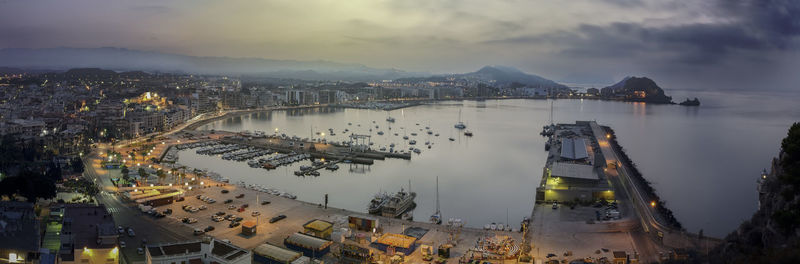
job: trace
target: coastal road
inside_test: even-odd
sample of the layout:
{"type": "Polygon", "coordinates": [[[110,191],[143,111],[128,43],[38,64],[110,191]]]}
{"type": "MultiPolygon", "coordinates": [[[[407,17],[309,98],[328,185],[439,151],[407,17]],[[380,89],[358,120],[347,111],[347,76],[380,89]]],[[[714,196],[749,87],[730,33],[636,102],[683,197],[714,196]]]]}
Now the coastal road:
{"type": "Polygon", "coordinates": [[[115,188],[110,180],[110,172],[100,167],[100,161],[96,150],[84,159],[85,168],[84,177],[96,182],[102,191],[94,199],[100,204],[104,204],[113,217],[116,225],[128,228],[133,228],[136,237],[131,237],[126,234],[120,234],[119,241],[126,243],[126,247],[122,249],[122,260],[128,263],[145,262],[145,255],[138,255],[137,248],[142,247],[142,240],[146,239],[148,243],[184,241],[193,239],[192,230],[176,221],[161,221],[157,222],[151,217],[142,213],[133,202],[124,201],[119,195],[114,192],[115,188]]]}

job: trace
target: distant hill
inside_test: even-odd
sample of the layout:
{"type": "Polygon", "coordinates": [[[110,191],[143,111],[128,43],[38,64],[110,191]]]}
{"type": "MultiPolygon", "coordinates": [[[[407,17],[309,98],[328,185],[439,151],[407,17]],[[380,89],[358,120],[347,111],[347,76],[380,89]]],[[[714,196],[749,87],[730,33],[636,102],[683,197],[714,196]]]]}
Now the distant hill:
{"type": "Polygon", "coordinates": [[[567,86],[557,83],[556,82],[536,75],[525,73],[515,68],[500,66],[486,66],[475,72],[462,74],[463,77],[476,77],[482,79],[489,79],[494,80],[499,84],[504,84],[519,83],[537,87],[554,87],[567,88],[567,86]]]}
{"type": "Polygon", "coordinates": [[[16,68],[12,67],[4,67],[0,66],[0,74],[21,74],[25,73],[34,74],[49,72],[54,72],[57,70],[39,69],[33,70],[16,68]]]}
{"type": "Polygon", "coordinates": [[[523,72],[515,68],[502,66],[485,66],[477,71],[468,73],[440,75],[420,78],[406,78],[400,80],[411,81],[444,81],[448,79],[457,79],[473,81],[477,81],[498,86],[509,86],[513,84],[522,84],[531,87],[553,88],[560,89],[569,90],[569,87],[539,76],[523,72]]]}
{"type": "Polygon", "coordinates": [[[605,87],[600,90],[601,96],[608,97],[622,98],[627,101],[632,101],[654,103],[669,104],[673,103],[671,97],[666,95],[663,89],[657,85],[654,81],[646,77],[627,77],[613,85],[605,87]]]}
{"type": "Polygon", "coordinates": [[[10,48],[0,50],[0,67],[10,67],[28,70],[34,69],[51,69],[63,71],[74,68],[97,68],[110,69],[116,71],[135,71],[208,74],[261,75],[267,75],[273,77],[312,80],[372,80],[393,79],[416,76],[424,76],[428,74],[407,72],[394,69],[384,69],[372,68],[359,64],[340,63],[327,61],[312,61],[278,60],[255,58],[201,57],[117,48],[56,48],[42,49],[10,48]]]}

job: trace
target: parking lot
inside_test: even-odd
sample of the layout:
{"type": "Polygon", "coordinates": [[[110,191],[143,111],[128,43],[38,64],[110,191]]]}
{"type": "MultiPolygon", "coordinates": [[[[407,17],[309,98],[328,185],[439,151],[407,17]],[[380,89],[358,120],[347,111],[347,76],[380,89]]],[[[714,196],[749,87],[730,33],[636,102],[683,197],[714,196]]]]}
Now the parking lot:
{"type": "Polygon", "coordinates": [[[345,218],[348,212],[340,209],[326,209],[310,204],[264,193],[229,184],[220,184],[214,183],[199,189],[188,190],[183,201],[153,208],[160,212],[171,209],[172,213],[162,218],[151,217],[158,223],[166,225],[176,224],[189,227],[187,230],[204,229],[211,226],[215,229],[206,233],[218,239],[226,239],[239,246],[250,249],[266,242],[281,244],[286,236],[296,232],[302,231],[302,225],[313,219],[321,219],[335,222],[345,218]],[[253,221],[257,223],[257,234],[252,236],[241,235],[241,225],[232,228],[228,226],[232,221],[224,220],[217,222],[211,218],[219,212],[224,212],[223,217],[232,214],[242,218],[242,222],[253,221]],[[269,223],[270,219],[279,215],[286,215],[286,218],[274,223],[269,223]],[[195,208],[206,207],[205,209],[192,212],[184,210],[183,206],[190,206],[195,208]],[[198,194],[217,201],[212,203],[198,199],[198,194]],[[198,221],[190,224],[182,222],[182,218],[193,218],[198,221]],[[241,212],[237,211],[245,204],[249,205],[241,212]],[[253,216],[254,211],[260,212],[258,216],[253,216]],[[270,204],[261,204],[266,200],[270,204]],[[240,199],[235,197],[244,194],[240,199]],[[225,203],[226,200],[233,200],[229,203],[225,203]],[[228,193],[221,192],[226,189],[228,193]]]}
{"type": "Polygon", "coordinates": [[[564,252],[572,252],[571,256],[565,257],[569,259],[584,257],[592,257],[596,258],[605,257],[611,258],[611,251],[622,250],[629,252],[634,252],[634,243],[628,230],[637,225],[636,219],[628,218],[596,222],[589,224],[587,220],[596,220],[595,211],[604,210],[604,208],[578,206],[572,209],[566,206],[560,206],[556,209],[552,208],[551,204],[538,204],[534,210],[532,221],[533,240],[534,250],[531,254],[535,257],[545,257],[551,253],[557,255],[557,259],[565,258],[564,252]]]}

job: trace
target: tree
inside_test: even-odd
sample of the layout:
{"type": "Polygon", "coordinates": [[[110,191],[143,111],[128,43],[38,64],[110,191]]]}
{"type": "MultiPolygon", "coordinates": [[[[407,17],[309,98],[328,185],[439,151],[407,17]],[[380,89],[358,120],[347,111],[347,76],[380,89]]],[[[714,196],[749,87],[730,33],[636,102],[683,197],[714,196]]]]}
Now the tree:
{"type": "Polygon", "coordinates": [[[148,176],[146,171],[142,168],[140,167],[137,172],[138,172],[138,174],[140,178],[144,178],[146,180],[148,176]]]}
{"type": "Polygon", "coordinates": [[[37,198],[50,199],[56,197],[56,190],[55,181],[40,173],[29,170],[24,170],[15,176],[6,178],[0,181],[0,196],[6,196],[10,198],[16,195],[24,197],[29,201],[35,202],[37,198]]]}
{"type": "Polygon", "coordinates": [[[62,171],[60,167],[54,162],[50,162],[47,169],[45,173],[45,177],[55,182],[56,182],[62,179],[62,171]]]}

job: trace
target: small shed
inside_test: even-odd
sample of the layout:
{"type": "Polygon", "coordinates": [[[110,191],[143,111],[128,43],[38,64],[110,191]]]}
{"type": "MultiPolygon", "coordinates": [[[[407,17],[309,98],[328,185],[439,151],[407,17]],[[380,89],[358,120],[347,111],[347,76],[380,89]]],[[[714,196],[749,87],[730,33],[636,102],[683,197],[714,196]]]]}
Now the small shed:
{"type": "Polygon", "coordinates": [[[257,227],[256,222],[252,221],[244,221],[241,226],[241,233],[246,236],[251,236],[256,234],[257,232],[257,227]]]}
{"type": "Polygon", "coordinates": [[[401,252],[407,256],[412,254],[416,248],[417,244],[417,238],[400,234],[389,233],[385,233],[375,242],[371,244],[371,246],[385,252],[390,253],[393,251],[396,252],[401,252]]]}
{"type": "Polygon", "coordinates": [[[625,251],[614,251],[612,252],[613,256],[613,264],[626,264],[628,263],[627,254],[625,251]]]}
{"type": "Polygon", "coordinates": [[[350,215],[348,218],[349,227],[356,230],[363,231],[371,232],[379,226],[379,222],[377,218],[364,216],[350,215]]]}
{"type": "Polygon", "coordinates": [[[303,225],[304,229],[304,233],[320,238],[329,239],[333,230],[333,223],[318,219],[310,221],[303,225]]]}

